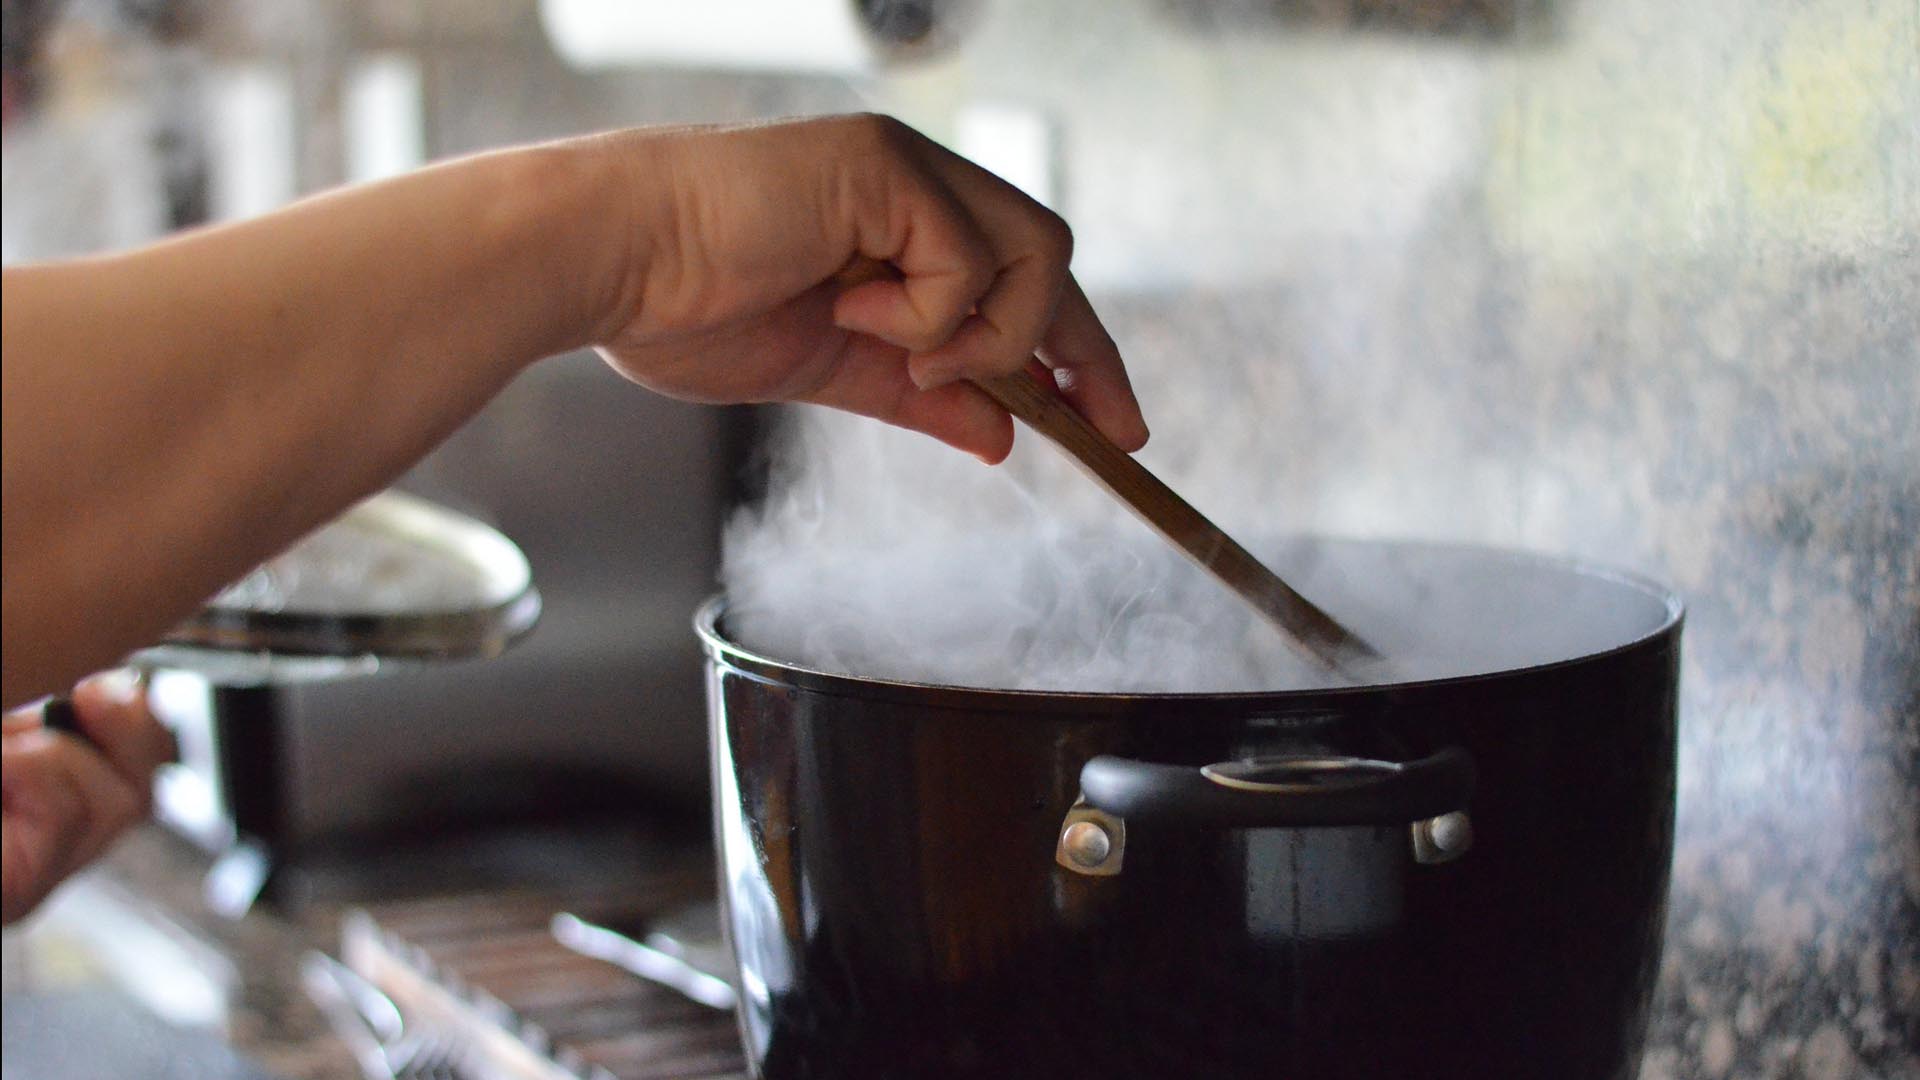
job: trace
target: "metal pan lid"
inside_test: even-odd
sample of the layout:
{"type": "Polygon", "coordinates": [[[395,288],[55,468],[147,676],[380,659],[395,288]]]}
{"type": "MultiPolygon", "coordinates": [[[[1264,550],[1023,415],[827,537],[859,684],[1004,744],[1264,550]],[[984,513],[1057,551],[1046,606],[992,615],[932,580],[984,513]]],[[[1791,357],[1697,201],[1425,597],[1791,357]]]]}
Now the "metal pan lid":
{"type": "Polygon", "coordinates": [[[484,658],[497,655],[534,627],[542,608],[528,562],[516,545],[491,527],[426,500],[390,490],[368,498],[218,594],[201,611],[168,633],[161,644],[138,653],[137,662],[196,671],[221,684],[240,685],[307,680],[365,673],[390,662],[484,658]]]}

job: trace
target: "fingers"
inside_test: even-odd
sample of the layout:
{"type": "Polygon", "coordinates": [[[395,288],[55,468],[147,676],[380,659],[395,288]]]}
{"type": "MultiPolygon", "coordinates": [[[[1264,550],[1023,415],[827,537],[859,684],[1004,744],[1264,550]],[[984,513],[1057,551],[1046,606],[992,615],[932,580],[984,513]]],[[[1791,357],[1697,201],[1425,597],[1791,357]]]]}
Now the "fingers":
{"type": "Polygon", "coordinates": [[[33,909],[65,875],[81,834],[85,831],[86,805],[81,793],[59,782],[51,772],[39,767],[39,761],[60,741],[49,732],[34,730],[10,734],[0,746],[0,791],[4,792],[5,811],[0,816],[0,922],[10,924],[33,909]]]}
{"type": "Polygon", "coordinates": [[[852,118],[869,144],[847,155],[843,213],[853,228],[858,254],[898,271],[846,290],[834,307],[835,323],[843,328],[871,335],[908,350],[932,350],[951,338],[996,277],[996,250],[974,215],[921,162],[915,146],[924,139],[901,123],[882,117],[852,118]]]}
{"type": "MultiPolygon", "coordinates": [[[[925,260],[896,280],[878,280],[855,286],[841,295],[834,308],[834,324],[849,330],[865,333],[906,349],[931,349],[950,339],[967,318],[986,283],[991,280],[987,250],[964,220],[940,220],[947,235],[942,242],[973,250],[930,269],[925,260]]],[[[924,237],[934,230],[923,228],[916,235],[924,237]]],[[[948,216],[927,214],[927,218],[943,219],[948,216]]]]}
{"type": "Polygon", "coordinates": [[[1149,433],[1118,350],[1077,283],[1069,278],[1039,356],[1052,369],[1056,385],[1077,410],[1124,450],[1132,453],[1145,445],[1149,433]]]}
{"type": "Polygon", "coordinates": [[[928,434],[989,464],[998,464],[1010,453],[1014,437],[1011,417],[979,390],[962,382],[924,391],[913,385],[904,366],[905,351],[870,337],[852,337],[834,378],[802,400],[834,407],[928,434]]]}
{"type": "Polygon", "coordinates": [[[915,382],[924,388],[941,385],[959,378],[1006,374],[1019,369],[1039,347],[1051,323],[1068,278],[1073,243],[1071,231],[1062,219],[1000,178],[930,142],[922,139],[921,158],[981,226],[993,257],[992,276],[970,315],[949,340],[934,349],[919,352],[909,360],[915,382]]]}
{"type": "MultiPolygon", "coordinates": [[[[862,231],[861,253],[868,261],[890,263],[890,274],[862,273],[857,265],[833,308],[836,325],[873,336],[904,350],[911,384],[929,392],[965,379],[1013,372],[1037,354],[1052,368],[1063,394],[1114,442],[1130,452],[1145,444],[1147,431],[1117,348],[1068,270],[1072,249],[1071,232],[1060,218],[1004,181],[895,122],[881,121],[887,179],[879,224],[862,231]]],[[[998,461],[998,437],[981,423],[976,395],[945,395],[914,410],[946,428],[945,441],[996,448],[979,456],[998,461]]],[[[895,391],[890,380],[860,389],[864,397],[895,391]]],[[[898,417],[910,406],[904,399],[886,411],[898,417]]]]}
{"type": "Polygon", "coordinates": [[[150,804],[152,774],[159,764],[173,757],[173,736],[151,716],[140,681],[130,672],[116,672],[87,679],[74,690],[73,705],[85,739],[45,728],[36,710],[20,710],[5,716],[0,787],[4,795],[4,898],[4,921],[11,922],[33,907],[65,877],[103,851],[125,829],[145,816],[150,804]]]}
{"type": "Polygon", "coordinates": [[[9,737],[1,751],[7,839],[7,907],[32,906],[65,877],[103,851],[123,830],[144,816],[147,803],[146,784],[136,785],[116,770],[104,757],[78,740],[43,729],[9,737]]]}
{"type": "Polygon", "coordinates": [[[124,669],[92,676],[75,687],[73,701],[80,728],[112,768],[145,795],[156,768],[177,756],[172,733],[151,714],[143,682],[136,673],[124,669]]]}
{"type": "Polygon", "coordinates": [[[1058,217],[1005,182],[894,121],[870,118],[880,151],[854,159],[854,204],[847,211],[856,223],[860,254],[892,264],[899,279],[870,281],[848,290],[835,309],[836,323],[909,350],[914,381],[925,389],[963,378],[1015,371],[1040,342],[1062,285],[1071,251],[1071,233],[1058,217]]]}

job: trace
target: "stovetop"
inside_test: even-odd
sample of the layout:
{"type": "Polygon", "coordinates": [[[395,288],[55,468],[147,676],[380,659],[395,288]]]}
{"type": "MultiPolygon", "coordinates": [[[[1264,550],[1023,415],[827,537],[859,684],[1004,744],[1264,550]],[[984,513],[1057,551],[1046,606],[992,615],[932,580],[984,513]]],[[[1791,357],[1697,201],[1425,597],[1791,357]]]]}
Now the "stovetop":
{"type": "MultiPolygon", "coordinates": [[[[713,942],[714,865],[707,845],[676,830],[648,830],[629,824],[603,830],[573,826],[406,846],[387,841],[374,850],[279,865],[276,895],[237,914],[213,902],[222,863],[158,826],[139,829],[5,937],[8,1072],[45,1059],[59,1066],[27,1070],[51,1075],[145,1075],[270,1076],[294,1080],[347,1080],[390,1073],[449,1080],[693,1080],[741,1076],[744,1068],[732,1013],[564,946],[554,935],[556,917],[575,946],[642,968],[710,1003],[729,988],[709,975],[676,980],[670,963],[635,964],[633,952],[713,942]],[[455,1067],[403,1072],[373,1059],[402,1043],[367,1026],[361,1008],[330,1009],[315,998],[313,971],[376,989],[408,1033],[446,1036],[463,1051],[455,1067]],[[644,940],[629,950],[594,948],[575,931],[593,924],[644,940]]],[[[684,953],[706,971],[724,970],[724,949],[684,953]]]]}
{"type": "Polygon", "coordinates": [[[553,918],[563,911],[600,923],[634,926],[710,895],[713,878],[703,864],[668,869],[640,883],[605,893],[565,895],[505,890],[371,904],[352,910],[343,921],[340,959],[390,997],[410,1026],[447,1032],[464,1044],[468,1066],[460,1074],[514,1080],[702,1080],[745,1076],[734,1015],[561,945],[552,932],[553,918]]]}

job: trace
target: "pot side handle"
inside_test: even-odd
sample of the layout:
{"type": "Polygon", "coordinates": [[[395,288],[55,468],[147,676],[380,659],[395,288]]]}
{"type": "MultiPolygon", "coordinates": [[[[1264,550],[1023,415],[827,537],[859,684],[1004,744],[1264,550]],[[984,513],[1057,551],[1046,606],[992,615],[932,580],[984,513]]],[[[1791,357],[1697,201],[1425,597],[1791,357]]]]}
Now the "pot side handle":
{"type": "Polygon", "coordinates": [[[1404,763],[1334,755],[1299,754],[1220,763],[1199,768],[1148,762],[1108,755],[1093,757],[1081,770],[1081,793],[1087,805],[1121,819],[1220,828],[1407,825],[1465,809],[1473,787],[1476,768],[1463,748],[1446,747],[1424,758],[1404,763]]]}

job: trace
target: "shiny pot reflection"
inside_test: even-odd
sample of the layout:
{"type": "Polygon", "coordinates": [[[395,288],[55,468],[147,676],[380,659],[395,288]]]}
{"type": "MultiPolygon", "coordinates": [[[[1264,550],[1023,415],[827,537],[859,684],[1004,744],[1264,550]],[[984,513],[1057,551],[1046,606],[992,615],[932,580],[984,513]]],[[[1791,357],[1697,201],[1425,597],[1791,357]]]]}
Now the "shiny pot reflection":
{"type": "Polygon", "coordinates": [[[1647,583],[1533,557],[1467,548],[1327,541],[1317,555],[1331,561],[1381,559],[1434,584],[1473,582],[1451,592],[1460,619],[1507,620],[1500,633],[1579,644],[1557,662],[1456,678],[1352,689],[1227,695],[1076,695],[934,687],[824,674],[756,655],[728,639],[723,602],[708,604],[697,623],[707,645],[717,838],[747,1056],[759,1077],[1624,1077],[1633,1075],[1658,954],[1671,851],[1680,604],[1647,583]]]}

